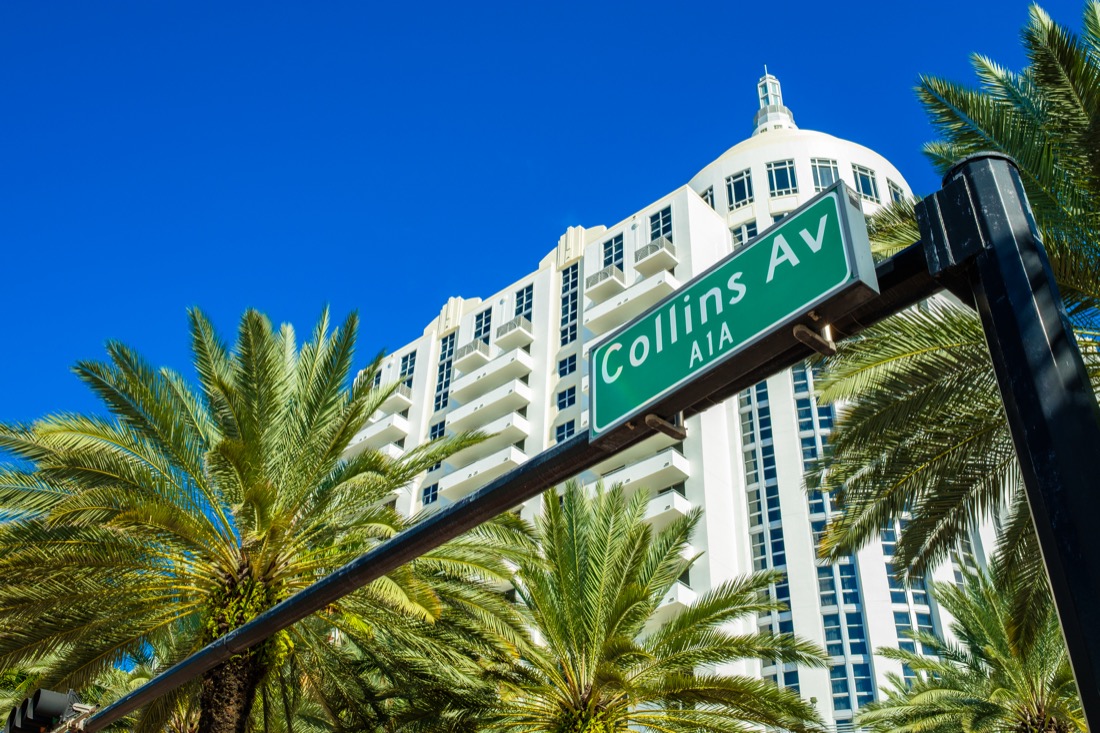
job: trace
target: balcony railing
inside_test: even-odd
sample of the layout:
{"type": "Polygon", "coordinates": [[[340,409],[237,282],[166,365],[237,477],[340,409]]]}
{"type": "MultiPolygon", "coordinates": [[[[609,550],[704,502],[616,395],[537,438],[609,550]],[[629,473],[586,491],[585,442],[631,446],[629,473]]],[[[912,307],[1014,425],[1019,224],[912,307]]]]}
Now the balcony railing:
{"type": "Polygon", "coordinates": [[[456,350],[453,360],[453,364],[455,368],[465,372],[482,365],[490,359],[490,349],[488,344],[479,339],[475,340],[463,345],[456,350]]]}
{"type": "Polygon", "coordinates": [[[599,302],[626,289],[625,275],[620,267],[616,265],[610,265],[586,278],[585,283],[585,294],[594,301],[599,302]]]}
{"type": "Polygon", "coordinates": [[[394,389],[388,397],[383,402],[380,409],[385,412],[395,412],[409,408],[412,404],[412,389],[403,382],[400,382],[394,389]]]}
{"type": "Polygon", "coordinates": [[[523,452],[511,445],[501,450],[453,472],[439,480],[439,492],[453,501],[458,499],[523,463],[527,457],[523,452]]]}
{"type": "Polygon", "coordinates": [[[484,394],[472,399],[467,403],[452,410],[447,419],[447,426],[459,432],[478,428],[496,418],[529,405],[532,398],[532,392],[530,387],[517,379],[506,383],[484,394]]]}
{"type": "Polygon", "coordinates": [[[533,327],[531,322],[527,317],[520,315],[501,325],[497,330],[497,345],[504,349],[509,349],[525,345],[533,341],[533,327]]]}
{"type": "Polygon", "coordinates": [[[585,308],[583,320],[584,326],[597,334],[605,333],[612,328],[628,321],[676,290],[680,285],[679,281],[667,272],[659,271],[652,276],[642,279],[618,295],[598,304],[585,308]]]}
{"type": "Polygon", "coordinates": [[[672,270],[678,263],[675,247],[667,237],[661,236],[635,251],[635,270],[645,276],[649,276],[661,270],[672,270]]]}
{"type": "Polygon", "coordinates": [[[508,381],[528,374],[533,370],[534,360],[530,354],[520,349],[513,349],[497,356],[482,366],[467,372],[451,383],[451,397],[464,403],[508,381]]]}

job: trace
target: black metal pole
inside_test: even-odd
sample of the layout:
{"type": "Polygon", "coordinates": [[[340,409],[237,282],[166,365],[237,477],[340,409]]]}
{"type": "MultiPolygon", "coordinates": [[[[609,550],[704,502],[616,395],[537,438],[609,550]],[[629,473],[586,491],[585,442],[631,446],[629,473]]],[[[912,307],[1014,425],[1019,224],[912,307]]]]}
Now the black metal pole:
{"type": "Polygon", "coordinates": [[[983,154],[962,160],[945,176],[943,189],[917,206],[922,236],[932,275],[968,272],[997,376],[1028,499],[1089,728],[1100,728],[1100,543],[1097,538],[1100,509],[1096,462],[1100,455],[1100,412],[1043,247],[1014,161],[1000,154],[983,154]]]}

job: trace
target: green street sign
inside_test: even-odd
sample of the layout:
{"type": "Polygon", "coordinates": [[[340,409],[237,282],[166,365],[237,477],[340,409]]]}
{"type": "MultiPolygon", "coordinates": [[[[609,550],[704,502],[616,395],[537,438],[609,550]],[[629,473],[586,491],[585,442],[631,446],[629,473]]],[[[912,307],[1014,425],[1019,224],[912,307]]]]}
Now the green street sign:
{"type": "MultiPolygon", "coordinates": [[[[595,346],[590,355],[591,438],[596,438],[642,413],[664,396],[725,363],[762,338],[793,325],[814,309],[828,310],[828,304],[843,299],[848,310],[879,292],[863,215],[856,195],[838,182],[745,246],[703,273],[595,346]]],[[[842,313],[829,312],[834,319],[842,313]]]]}

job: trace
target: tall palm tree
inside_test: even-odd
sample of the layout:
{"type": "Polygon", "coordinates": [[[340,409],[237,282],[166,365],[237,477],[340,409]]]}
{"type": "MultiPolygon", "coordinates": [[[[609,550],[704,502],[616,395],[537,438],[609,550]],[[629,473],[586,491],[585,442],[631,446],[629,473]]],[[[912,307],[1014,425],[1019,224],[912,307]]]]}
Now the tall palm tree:
{"type": "MultiPolygon", "coordinates": [[[[333,331],[324,313],[310,340],[298,347],[292,327],[274,328],[262,314],[250,310],[242,317],[235,346],[229,350],[200,311],[189,313],[198,389],[170,369],[154,369],[123,344],[108,343],[109,362],[79,362],[74,371],[104,402],[112,417],[58,414],[27,425],[0,425],[0,446],[17,458],[0,471],[0,580],[0,669],[51,659],[41,676],[43,686],[82,687],[114,665],[140,659],[149,646],[164,650],[163,664],[171,665],[402,530],[406,524],[386,503],[393,491],[478,436],[463,435],[418,446],[397,460],[371,449],[343,458],[354,436],[394,388],[372,387],[379,359],[348,383],[358,322],[354,314],[333,331]]],[[[524,638],[520,617],[492,586],[511,576],[507,562],[524,556],[522,526],[505,520],[483,528],[379,579],[316,615],[204,674],[198,685],[198,733],[243,733],[258,688],[293,655],[320,657],[331,642],[329,629],[354,628],[396,647],[465,643],[469,653],[493,657],[514,655],[524,638]],[[436,631],[453,628],[446,639],[436,631]]],[[[159,729],[190,691],[184,688],[149,705],[138,720],[139,730],[159,729]]]]}
{"type": "Polygon", "coordinates": [[[655,534],[643,520],[647,497],[642,490],[627,499],[620,485],[590,496],[575,483],[570,483],[559,501],[547,500],[538,526],[543,558],[523,562],[517,574],[516,591],[529,610],[541,645],[525,656],[524,679],[502,681],[497,711],[484,717],[483,729],[496,732],[609,733],[631,729],[658,731],[740,731],[760,724],[805,731],[817,723],[816,711],[793,692],[765,681],[715,671],[721,666],[746,659],[765,659],[822,666],[821,650],[788,634],[733,633],[729,623],[776,607],[765,591],[775,575],[763,574],[727,582],[700,596],[693,605],[657,626],[651,622],[664,596],[696,559],[684,554],[701,514],[698,509],[655,534]]]}
{"type": "MultiPolygon", "coordinates": [[[[822,548],[833,557],[844,556],[875,538],[883,524],[908,512],[912,517],[897,546],[897,566],[918,575],[947,556],[969,529],[994,515],[1003,519],[1001,547],[1006,560],[1002,570],[1029,576],[1034,592],[1043,592],[1043,572],[1017,465],[980,323],[973,312],[949,302],[934,302],[881,323],[841,346],[836,356],[824,361],[822,397],[848,403],[830,440],[832,451],[808,483],[837,492],[846,510],[827,532],[822,548]]],[[[1077,38],[1034,5],[1023,37],[1030,64],[1022,73],[1013,73],[980,55],[972,58],[981,86],[976,90],[931,77],[923,77],[916,92],[944,140],[926,145],[924,150],[941,172],[966,154],[997,149],[1016,159],[1069,314],[1095,385],[1100,377],[1096,347],[1100,292],[1100,1],[1086,4],[1083,36],[1077,38]]],[[[872,220],[871,233],[879,254],[887,254],[918,239],[911,202],[899,203],[872,220]]]]}
{"type": "Polygon", "coordinates": [[[998,581],[991,573],[977,573],[968,577],[962,588],[947,584],[935,584],[932,594],[954,618],[951,629],[958,642],[950,644],[927,632],[913,635],[929,655],[891,647],[878,649],[878,653],[907,665],[911,681],[892,673],[883,699],[865,706],[857,718],[857,725],[882,733],[966,731],[970,733],[1073,733],[1087,729],[1056,613],[1048,596],[1026,609],[1033,618],[1028,624],[1009,623],[1020,605],[1013,599],[1022,589],[1018,583],[998,581]]]}

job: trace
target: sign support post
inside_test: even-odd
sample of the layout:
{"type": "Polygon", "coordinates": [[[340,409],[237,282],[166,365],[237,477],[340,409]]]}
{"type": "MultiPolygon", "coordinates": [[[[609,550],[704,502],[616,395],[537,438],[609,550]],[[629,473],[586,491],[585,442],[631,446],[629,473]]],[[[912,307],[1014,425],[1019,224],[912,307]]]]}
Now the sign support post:
{"type": "Polygon", "coordinates": [[[1100,492],[1097,451],[1100,447],[1100,411],[1036,228],[1015,162],[1000,154],[982,154],[961,161],[945,176],[943,188],[919,204],[917,213],[930,273],[934,276],[967,276],[984,329],[1024,481],[1026,493],[1089,728],[1100,726],[1100,492]]]}

